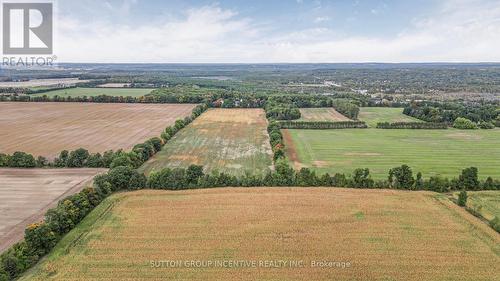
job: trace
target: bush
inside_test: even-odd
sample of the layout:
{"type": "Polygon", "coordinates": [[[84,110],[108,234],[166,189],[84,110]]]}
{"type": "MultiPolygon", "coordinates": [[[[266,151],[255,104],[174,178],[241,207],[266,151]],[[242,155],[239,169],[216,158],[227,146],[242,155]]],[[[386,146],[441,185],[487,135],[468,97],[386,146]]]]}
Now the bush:
{"type": "Polygon", "coordinates": [[[50,251],[56,244],[58,240],[57,236],[49,227],[45,222],[31,224],[26,228],[25,233],[25,240],[27,247],[28,251],[33,255],[40,257],[44,255],[50,251]]]}
{"type": "Polygon", "coordinates": [[[7,167],[9,164],[9,155],[1,153],[0,154],[0,167],[7,167]]]}
{"type": "Polygon", "coordinates": [[[478,129],[478,127],[475,123],[468,119],[460,117],[459,117],[454,121],[453,126],[454,128],[459,129],[478,129]]]}
{"type": "Polygon", "coordinates": [[[494,129],[495,127],[495,125],[491,122],[480,122],[479,124],[479,128],[484,129],[494,129]]]}
{"type": "Polygon", "coordinates": [[[127,167],[134,168],[135,165],[128,155],[124,154],[120,156],[115,158],[114,159],[111,163],[110,166],[111,169],[121,166],[125,166],[127,167]]]}
{"type": "Polygon", "coordinates": [[[466,191],[464,190],[460,192],[458,198],[458,205],[464,207],[466,206],[468,196],[466,191]]]}
{"type": "Polygon", "coordinates": [[[492,228],[496,231],[500,233],[500,219],[498,217],[494,217],[494,219],[492,219],[489,223],[492,228]]]}

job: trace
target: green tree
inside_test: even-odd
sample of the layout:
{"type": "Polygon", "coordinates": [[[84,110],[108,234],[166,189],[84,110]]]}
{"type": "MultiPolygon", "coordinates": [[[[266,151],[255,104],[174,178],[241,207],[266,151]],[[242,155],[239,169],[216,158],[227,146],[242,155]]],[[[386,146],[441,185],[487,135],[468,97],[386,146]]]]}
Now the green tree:
{"type": "Polygon", "coordinates": [[[459,177],[459,179],[458,183],[460,188],[466,190],[476,190],[478,189],[480,184],[478,178],[478,169],[475,167],[472,167],[462,170],[462,174],[459,177]]]}
{"type": "Polygon", "coordinates": [[[415,183],[415,179],[413,177],[412,171],[410,167],[406,165],[402,165],[401,167],[397,167],[392,169],[390,169],[389,174],[389,179],[388,179],[391,186],[392,187],[399,189],[411,189],[415,183]]]}
{"type": "Polygon", "coordinates": [[[87,149],[80,148],[76,150],[71,152],[68,157],[66,162],[66,166],[71,168],[76,167],[84,167],[90,155],[87,149]]]}

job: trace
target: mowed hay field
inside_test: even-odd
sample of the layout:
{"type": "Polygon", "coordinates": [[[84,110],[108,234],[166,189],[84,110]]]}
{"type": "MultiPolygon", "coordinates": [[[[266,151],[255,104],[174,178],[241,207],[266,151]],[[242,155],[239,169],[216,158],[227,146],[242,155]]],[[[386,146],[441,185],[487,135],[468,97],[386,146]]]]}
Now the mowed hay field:
{"type": "MultiPolygon", "coordinates": [[[[467,203],[467,207],[477,211],[481,216],[489,221],[493,220],[496,217],[500,218],[500,191],[470,191],[466,193],[468,196],[467,203]]],[[[454,197],[458,200],[458,192],[454,193],[454,197]]]]}
{"type": "Polygon", "coordinates": [[[48,208],[64,197],[77,192],[97,174],[105,171],[105,169],[6,169],[2,168],[0,171],[0,252],[23,237],[26,226],[31,223],[36,222],[42,219],[45,212],[48,208]]]}
{"type": "Polygon", "coordinates": [[[423,121],[413,117],[405,115],[402,108],[368,107],[362,107],[360,111],[358,119],[366,122],[369,127],[376,127],[377,123],[382,122],[387,122],[391,123],[398,122],[423,122],[423,121]]]}
{"type": "Polygon", "coordinates": [[[297,121],[349,121],[350,119],[336,111],[334,108],[300,108],[301,116],[301,118],[297,121]]]}
{"type": "Polygon", "coordinates": [[[422,172],[425,178],[439,175],[451,178],[456,177],[461,173],[462,169],[473,166],[478,168],[481,178],[491,177],[497,178],[500,172],[500,129],[467,131],[451,129],[447,130],[394,130],[372,129],[344,129],[342,130],[284,130],[285,143],[289,157],[296,168],[309,167],[321,173],[339,173],[351,174],[356,168],[369,168],[373,177],[379,179],[386,179],[390,169],[403,164],[409,165],[415,173],[422,172]]]}
{"type": "Polygon", "coordinates": [[[155,89],[141,88],[82,88],[78,87],[74,88],[63,89],[34,94],[34,96],[43,96],[45,95],[49,97],[59,96],[60,97],[80,97],[85,96],[90,97],[102,95],[113,96],[119,96],[128,97],[126,96],[139,97],[150,93],[155,89]]]}
{"type": "Polygon", "coordinates": [[[92,152],[103,152],[107,150],[130,149],[136,144],[144,141],[150,138],[159,136],[166,127],[173,124],[176,119],[181,119],[190,114],[195,105],[191,104],[115,104],[75,103],[41,103],[1,102],[0,107],[0,131],[3,135],[0,139],[0,153],[12,153],[16,151],[23,151],[38,156],[44,156],[50,158],[56,157],[63,150],[72,150],[80,148],[85,148],[92,152]]]}
{"type": "Polygon", "coordinates": [[[472,280],[497,280],[500,267],[500,235],[441,195],[435,193],[380,190],[362,190],[323,188],[229,188],[182,191],[144,191],[116,194],[104,201],[75,229],[69,233],[43,261],[25,275],[21,280],[80,280],[84,279],[145,280],[472,280]],[[344,266],[331,263],[321,267],[313,267],[312,261],[343,262],[344,266]],[[237,261],[239,266],[224,267],[222,262],[237,261]],[[190,261],[204,262],[198,267],[189,265],[190,261]],[[287,266],[278,261],[288,261],[287,266]]]}
{"type": "Polygon", "coordinates": [[[216,170],[234,175],[244,175],[247,170],[252,174],[265,174],[272,166],[272,153],[267,132],[267,122],[264,111],[260,109],[209,109],[188,126],[176,134],[164,147],[161,152],[157,153],[154,157],[144,164],[141,170],[147,173],[160,170],[164,168],[187,167],[192,164],[203,165],[207,173],[216,170]]]}

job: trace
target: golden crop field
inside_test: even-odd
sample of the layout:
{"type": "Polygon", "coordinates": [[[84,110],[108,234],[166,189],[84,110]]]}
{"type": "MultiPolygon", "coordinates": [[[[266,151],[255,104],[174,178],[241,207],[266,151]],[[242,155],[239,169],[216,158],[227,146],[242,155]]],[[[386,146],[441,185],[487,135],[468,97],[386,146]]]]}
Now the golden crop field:
{"type": "Polygon", "coordinates": [[[206,173],[216,170],[238,176],[244,175],[246,171],[252,174],[266,174],[272,167],[272,153],[267,132],[267,122],[264,111],[260,109],[209,109],[194,121],[168,141],[164,148],[151,159],[142,166],[141,171],[148,173],[166,168],[174,168],[178,167],[185,168],[192,164],[204,166],[206,173]]]}
{"type": "Polygon", "coordinates": [[[500,267],[500,235],[440,194],[425,192],[323,188],[228,188],[182,191],[159,191],[147,190],[113,195],[96,208],[78,227],[68,234],[44,260],[26,274],[21,280],[79,280],[83,279],[148,280],[472,280],[497,280],[500,267]]]}
{"type": "Polygon", "coordinates": [[[333,108],[300,108],[301,118],[297,121],[349,121],[350,119],[337,111],[333,108]]]}

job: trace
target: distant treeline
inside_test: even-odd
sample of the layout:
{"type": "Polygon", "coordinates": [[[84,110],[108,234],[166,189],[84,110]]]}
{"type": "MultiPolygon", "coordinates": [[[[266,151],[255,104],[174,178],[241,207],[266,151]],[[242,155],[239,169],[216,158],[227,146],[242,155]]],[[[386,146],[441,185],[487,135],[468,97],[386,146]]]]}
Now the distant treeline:
{"type": "Polygon", "coordinates": [[[456,102],[448,102],[444,103],[432,102],[414,102],[409,106],[405,107],[403,113],[410,116],[429,122],[452,124],[457,118],[464,118],[476,123],[487,122],[493,122],[500,119],[497,119],[500,114],[500,111],[497,106],[485,103],[478,103],[466,102],[462,103],[456,102]]]}
{"type": "Polygon", "coordinates": [[[279,124],[282,129],[337,129],[358,128],[366,128],[368,127],[365,122],[361,121],[280,121],[279,124]]]}
{"type": "Polygon", "coordinates": [[[445,123],[420,122],[396,122],[392,123],[388,122],[380,122],[379,124],[378,122],[376,128],[383,129],[448,129],[448,125],[445,123]]]}

